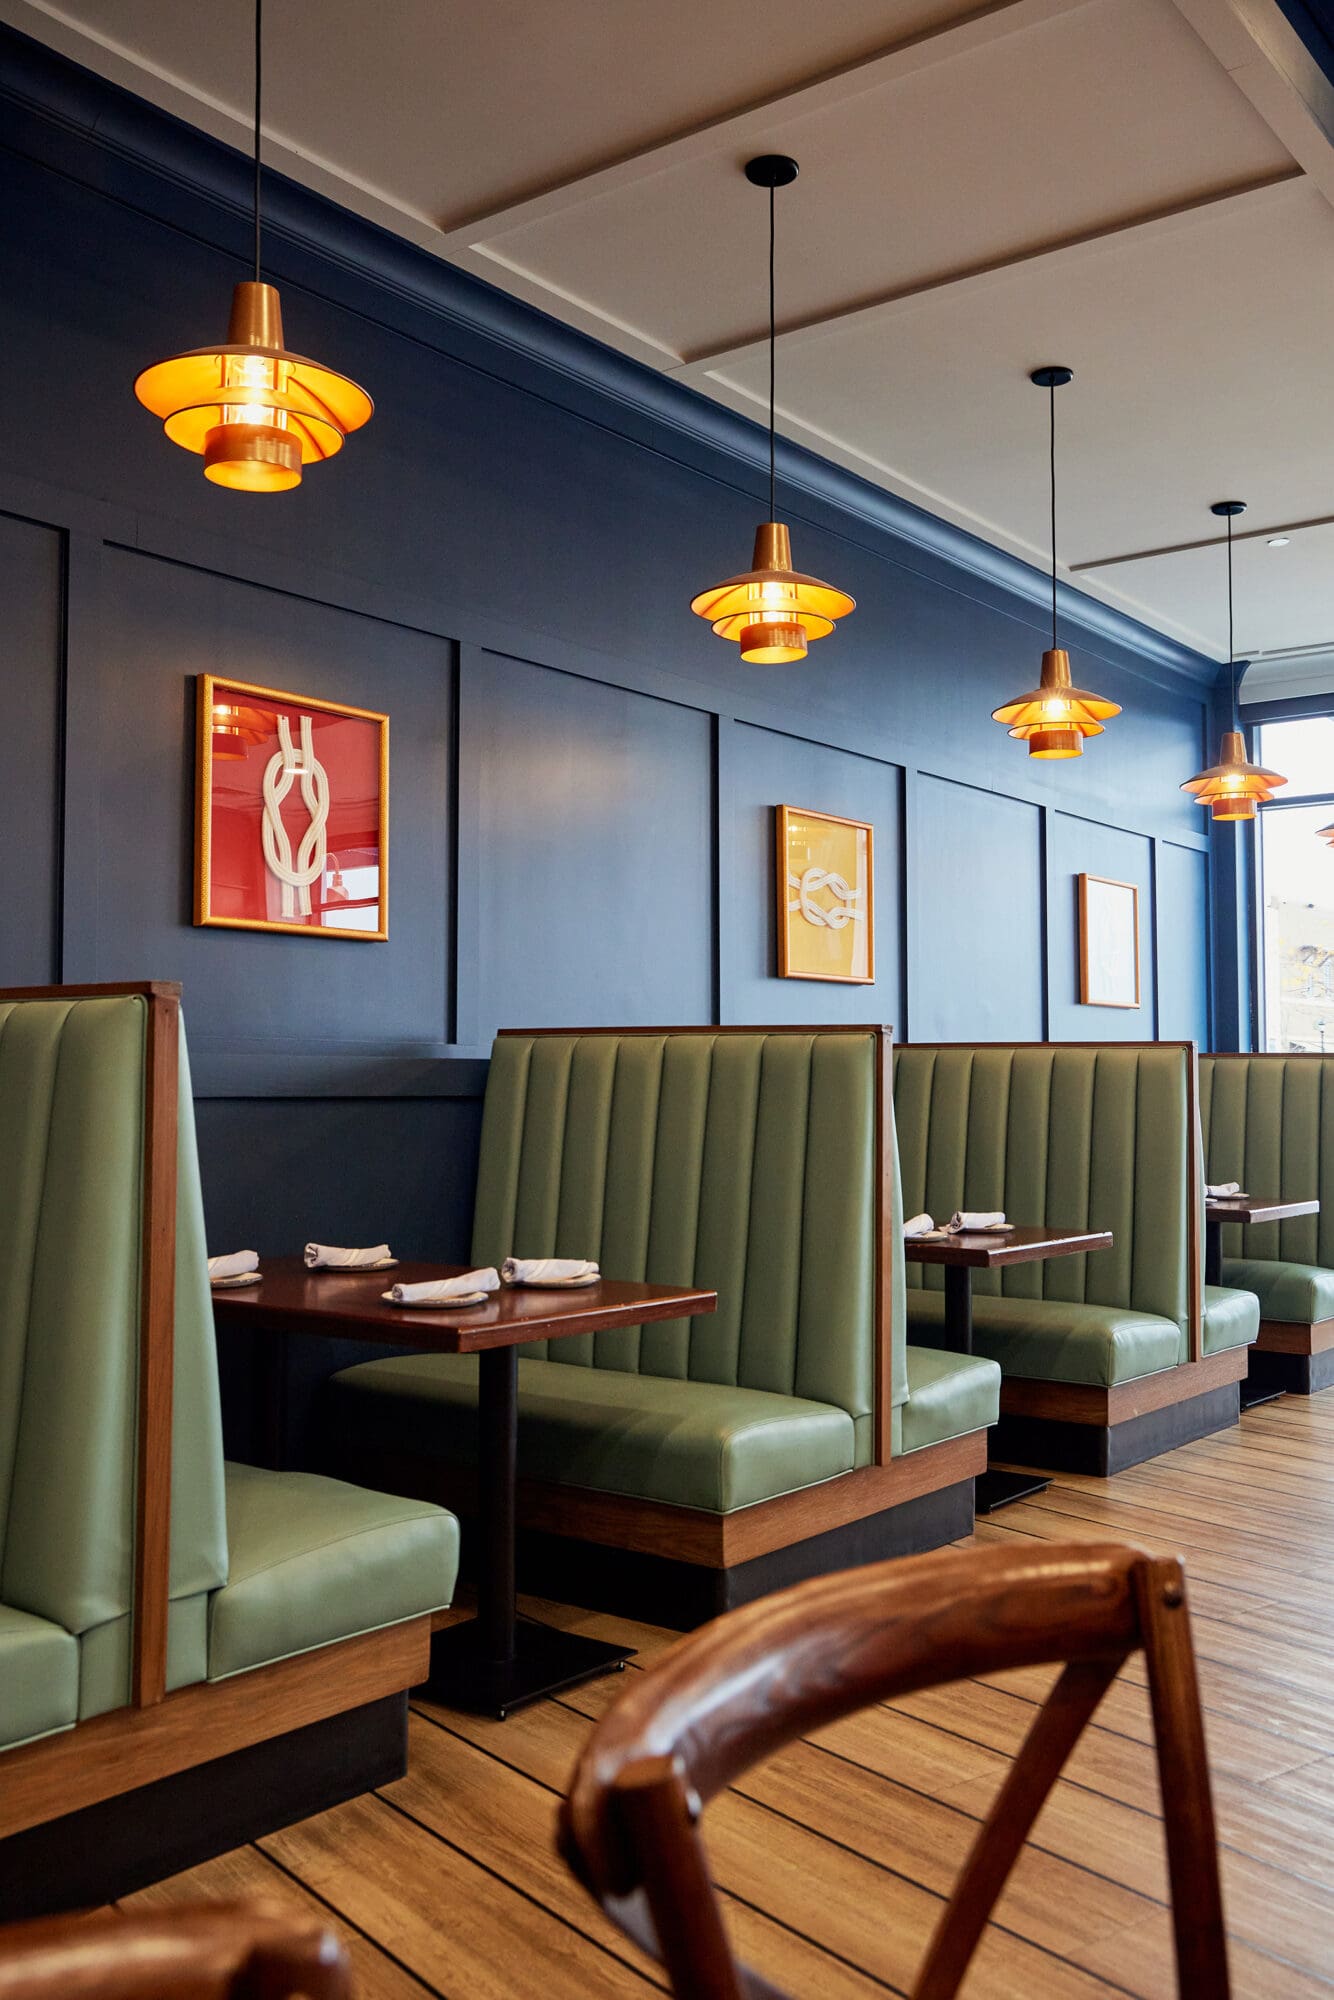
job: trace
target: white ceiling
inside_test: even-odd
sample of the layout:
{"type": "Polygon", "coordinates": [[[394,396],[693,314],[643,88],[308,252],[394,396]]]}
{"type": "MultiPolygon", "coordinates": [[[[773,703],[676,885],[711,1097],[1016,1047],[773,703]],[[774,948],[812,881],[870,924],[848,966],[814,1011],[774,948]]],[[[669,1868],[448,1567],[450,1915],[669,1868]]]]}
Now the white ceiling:
{"type": "MultiPolygon", "coordinates": [[[[966,12],[960,0],[764,0],[492,0],[470,6],[431,0],[279,0],[266,9],[266,160],[420,244],[751,416],[764,415],[766,202],[739,171],[753,152],[793,152],[803,173],[779,198],[780,428],[833,460],[1033,561],[1046,562],[1046,411],[1026,375],[1047,360],[1076,370],[1060,401],[1063,562],[1077,585],[1220,657],[1227,650],[1223,572],[1211,500],[1247,499],[1236,568],[1240,655],[1334,649],[1334,411],[1329,362],[1334,310],[1334,95],[1268,0],[1004,0],[966,12]],[[1266,547],[1277,527],[1292,533],[1287,549],[1266,547]]],[[[247,145],[252,0],[0,0],[0,17],[233,143],[247,145]]]]}

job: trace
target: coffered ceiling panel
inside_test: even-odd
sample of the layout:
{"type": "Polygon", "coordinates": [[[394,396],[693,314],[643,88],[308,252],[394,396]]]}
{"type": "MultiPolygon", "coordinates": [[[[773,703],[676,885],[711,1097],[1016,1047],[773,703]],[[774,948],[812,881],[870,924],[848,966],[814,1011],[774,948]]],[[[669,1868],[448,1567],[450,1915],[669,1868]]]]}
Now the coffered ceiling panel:
{"type": "MultiPolygon", "coordinates": [[[[938,283],[957,272],[1292,169],[1290,156],[1173,8],[1157,0],[1093,0],[1035,22],[1018,8],[991,15],[987,35],[943,35],[875,68],[874,79],[793,116],[774,106],[752,148],[793,153],[802,175],[780,201],[780,324],[799,324],[895,291],[938,283]]],[[[733,345],[762,330],[765,314],[766,200],[738,171],[746,152],[726,125],[698,146],[610,189],[569,190],[568,205],[520,229],[486,235],[476,247],[686,359],[733,345]]]]}

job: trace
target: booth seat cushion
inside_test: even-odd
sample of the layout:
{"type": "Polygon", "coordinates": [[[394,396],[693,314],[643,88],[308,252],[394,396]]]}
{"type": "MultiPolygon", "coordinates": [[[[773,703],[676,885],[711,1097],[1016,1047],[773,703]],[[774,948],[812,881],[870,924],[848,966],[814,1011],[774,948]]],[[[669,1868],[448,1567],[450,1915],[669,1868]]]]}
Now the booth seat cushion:
{"type": "Polygon", "coordinates": [[[72,1726],[78,1717],[79,1649],[77,1640],[62,1627],[30,1613],[0,1603],[0,1750],[72,1726]]]}
{"type": "MultiPolygon", "coordinates": [[[[1173,1366],[1186,1359],[1184,1336],[1173,1321],[1119,1307],[1010,1296],[984,1296],[973,1299],[974,1353],[996,1360],[1006,1376],[1107,1387],[1173,1366]]],[[[907,1314],[910,1337],[944,1333],[944,1294],[912,1287],[907,1291],[907,1314]]]]}
{"type": "MultiPolygon", "coordinates": [[[[724,1514],[822,1481],[854,1468],[854,1420],[841,1408],[784,1394],[525,1358],[519,1364],[520,1461],[526,1477],[724,1514]]],[[[399,1449],[459,1460],[475,1457],[477,1365],[473,1357],[422,1354],[369,1362],[341,1372],[329,1386],[338,1434],[379,1450],[399,1449]]]]}
{"type": "Polygon", "coordinates": [[[1253,1343],[1258,1336],[1261,1313],[1260,1302],[1250,1288],[1238,1289],[1205,1285],[1202,1296],[1202,1350],[1205,1355],[1253,1343]]]}
{"type": "Polygon", "coordinates": [[[451,1603],[458,1562],[458,1524],[454,1517],[434,1505],[372,1492],[327,1477],[226,1465],[226,1509],[230,1559],[228,1583],[212,1595],[209,1610],[209,1676],[212,1681],[434,1611],[451,1603]]]}
{"type": "Polygon", "coordinates": [[[1306,1324],[1334,1317],[1334,1272],[1318,1266],[1272,1260],[1224,1258],[1222,1274],[1227,1286],[1257,1295],[1262,1318],[1306,1324]]]}
{"type": "Polygon", "coordinates": [[[994,1425],[998,1421],[1001,1371],[996,1362],[978,1355],[967,1356],[909,1344],[906,1350],[909,1399],[896,1413],[894,1452],[905,1454],[994,1425]]]}

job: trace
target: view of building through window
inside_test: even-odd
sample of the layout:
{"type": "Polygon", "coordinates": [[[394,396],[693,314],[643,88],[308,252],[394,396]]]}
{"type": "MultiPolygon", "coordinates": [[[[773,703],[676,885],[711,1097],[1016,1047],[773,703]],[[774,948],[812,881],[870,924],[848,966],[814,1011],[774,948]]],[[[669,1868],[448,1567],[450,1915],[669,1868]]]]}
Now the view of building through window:
{"type": "Polygon", "coordinates": [[[1277,803],[1259,814],[1260,947],[1265,1047],[1271,1051],[1334,1051],[1334,850],[1316,837],[1319,829],[1334,822],[1334,717],[1265,724],[1259,732],[1258,761],[1285,774],[1289,781],[1277,803]]]}

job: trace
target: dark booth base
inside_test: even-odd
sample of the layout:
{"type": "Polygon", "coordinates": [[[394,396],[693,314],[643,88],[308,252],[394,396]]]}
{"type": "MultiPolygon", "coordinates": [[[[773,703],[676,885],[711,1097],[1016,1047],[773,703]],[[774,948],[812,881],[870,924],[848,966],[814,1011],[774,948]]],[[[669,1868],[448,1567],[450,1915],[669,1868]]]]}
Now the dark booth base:
{"type": "Polygon", "coordinates": [[[1233,1381],[1194,1397],[1108,1427],[1005,1414],[990,1434],[991,1456],[1001,1462],[1106,1477],[1237,1423],[1239,1416],[1239,1386],[1233,1381]]]}
{"type": "Polygon", "coordinates": [[[14,1835],[0,1844],[0,1922],[39,1917],[108,1902],[405,1775],[407,1764],[407,1692],[387,1697],[187,1770],[14,1835]]]}
{"type": "Polygon", "coordinates": [[[1311,1395],[1334,1385],[1334,1348],[1328,1348],[1314,1354],[1292,1354],[1252,1348],[1247,1377],[1242,1386],[1243,1405],[1284,1393],[1311,1395]]]}
{"type": "Polygon", "coordinates": [[[943,1546],[973,1532],[975,1483],[969,1479],[726,1569],[713,1569],[667,1558],[529,1531],[520,1533],[518,1544],[518,1588],[561,1602],[607,1611],[678,1630],[692,1629],[720,1614],[809,1577],[943,1546]]]}

